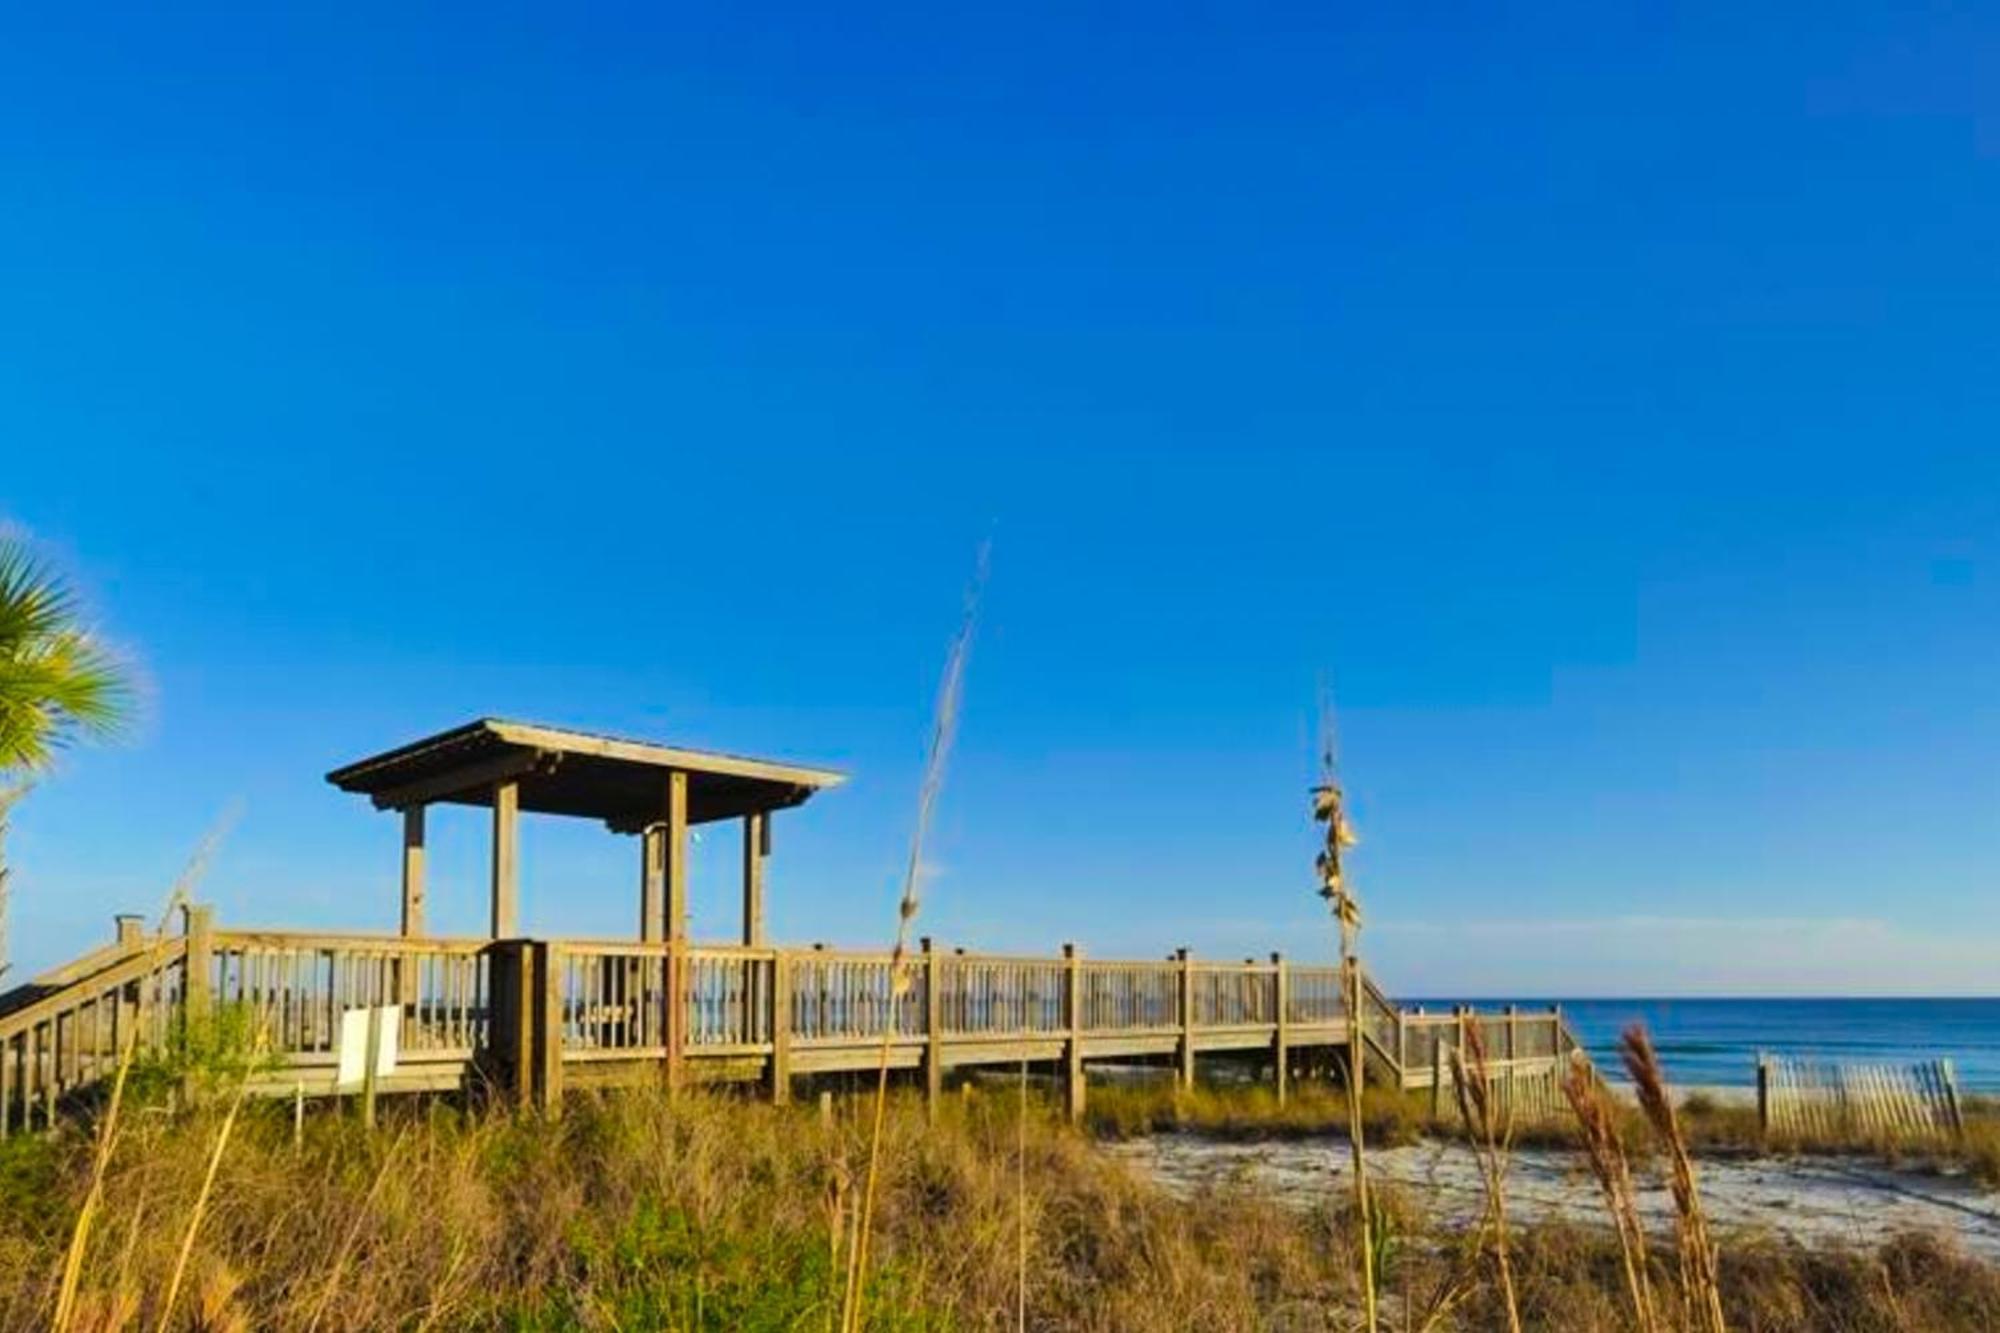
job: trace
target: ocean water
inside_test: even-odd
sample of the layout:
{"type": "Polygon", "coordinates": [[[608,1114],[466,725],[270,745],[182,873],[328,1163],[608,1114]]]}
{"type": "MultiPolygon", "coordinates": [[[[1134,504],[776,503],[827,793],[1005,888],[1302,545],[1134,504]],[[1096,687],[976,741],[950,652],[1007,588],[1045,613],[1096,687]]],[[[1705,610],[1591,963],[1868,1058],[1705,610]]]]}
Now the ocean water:
{"type": "MultiPolygon", "coordinates": [[[[1524,1009],[1559,1003],[1570,1025],[1603,1071],[1623,1075],[1615,1050],[1620,1031],[1631,1022],[1645,1023],[1673,1082],[1679,1085],[1754,1086],[1757,1053],[1838,1061],[1907,1063],[1938,1058],[1952,1058],[1963,1090],[2000,1095],[2000,999],[1700,999],[1625,999],[1515,1000],[1524,1009]]],[[[1446,1008],[1454,1001],[1422,1001],[1427,1008],[1446,1008]]],[[[1504,1001],[1459,1001],[1487,1007],[1504,1001]]]]}

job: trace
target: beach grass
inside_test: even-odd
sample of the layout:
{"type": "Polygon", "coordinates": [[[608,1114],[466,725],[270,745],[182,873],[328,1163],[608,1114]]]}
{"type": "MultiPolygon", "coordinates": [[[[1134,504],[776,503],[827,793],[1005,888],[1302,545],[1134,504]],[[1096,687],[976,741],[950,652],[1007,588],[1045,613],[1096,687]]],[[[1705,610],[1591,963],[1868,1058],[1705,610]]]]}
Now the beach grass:
{"type": "MultiPolygon", "coordinates": [[[[316,1111],[296,1147],[286,1107],[244,1105],[223,1154],[214,1153],[228,1106],[136,1107],[101,1182],[93,1240],[81,1258],[73,1327],[101,1331],[156,1328],[163,1293],[187,1248],[176,1329],[823,1329],[840,1314],[845,1273],[829,1247],[829,1179],[867,1152],[870,1106],[847,1102],[833,1120],[722,1094],[572,1096],[561,1118],[435,1102],[390,1107],[372,1135],[337,1110],[316,1111]]],[[[884,1123],[866,1325],[873,1330],[1015,1327],[1020,1298],[1031,1329],[1351,1329],[1359,1311],[1349,1208],[1286,1205],[1246,1180],[1222,1179],[1186,1197],[1170,1196],[1062,1121],[1055,1100],[1007,1089],[948,1102],[934,1124],[918,1098],[892,1095],[884,1123]]],[[[1730,1327],[1955,1331],[2000,1326],[2000,1271],[1956,1251],[1948,1238],[1909,1236],[1879,1251],[1807,1251],[1791,1243],[1722,1236],[1718,1283],[1730,1327]]],[[[91,1187],[94,1142],[86,1127],[0,1143],[0,1330],[47,1328],[75,1209],[91,1187]]],[[[1439,1328],[1505,1328],[1507,1300],[1487,1269],[1465,1282],[1464,1238],[1429,1222],[1420,1192],[1386,1190],[1379,1206],[1387,1327],[1426,1326],[1412,1313],[1446,1299],[1439,1328]]],[[[1628,1302],[1619,1246],[1610,1230],[1516,1223],[1509,1258],[1523,1327],[1560,1330],[1625,1328],[1628,1302]]]]}
{"type": "MultiPolygon", "coordinates": [[[[1170,1078],[1093,1083],[1085,1114],[1085,1127],[1098,1138],[1123,1139],[1159,1132],[1195,1132],[1221,1139],[1255,1140],[1315,1137],[1333,1133],[1346,1136],[1347,1100],[1340,1086],[1305,1082],[1294,1086],[1282,1103],[1268,1084],[1201,1085],[1185,1089],[1175,1087],[1170,1078]]],[[[1373,1087],[1365,1089],[1362,1102],[1364,1133],[1372,1147],[1405,1147],[1442,1130],[1449,1122],[1433,1119],[1422,1096],[1373,1087]]]]}

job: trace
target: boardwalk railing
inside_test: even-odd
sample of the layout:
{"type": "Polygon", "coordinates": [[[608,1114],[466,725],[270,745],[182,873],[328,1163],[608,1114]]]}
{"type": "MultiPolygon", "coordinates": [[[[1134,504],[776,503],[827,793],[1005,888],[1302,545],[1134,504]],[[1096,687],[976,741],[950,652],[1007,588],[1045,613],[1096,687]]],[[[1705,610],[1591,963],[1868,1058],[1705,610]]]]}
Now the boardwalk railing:
{"type": "MultiPolygon", "coordinates": [[[[1269,961],[1213,962],[1178,953],[1166,962],[976,955],[924,947],[896,969],[887,953],[590,940],[505,940],[216,929],[207,908],[193,908],[181,934],[154,938],[123,922],[117,941],[0,999],[0,1130],[49,1122],[63,1101],[110,1073],[127,1038],[144,1054],[164,1051],[210,1017],[224,1013],[258,1048],[257,1092],[334,1092],[344,1012],[383,1005],[400,1007],[397,1069],[380,1082],[385,1092],[486,1084],[553,1101],[568,1081],[751,1079],[783,1098],[794,1075],[873,1068],[886,1032],[893,1066],[923,1069],[934,1093],[946,1068],[1033,1062],[1062,1070],[1079,1105],[1084,1060],[1170,1060],[1191,1080],[1197,1055],[1243,1053],[1270,1063],[1282,1094],[1292,1054],[1317,1048],[1338,1059],[1348,1039],[1348,1000],[1340,967],[1269,961]]],[[[1467,1023],[1482,1023],[1494,1060],[1549,1068],[1574,1045],[1557,1013],[1427,1014],[1398,1010],[1362,972],[1358,992],[1368,1074],[1400,1086],[1426,1086],[1467,1023]]]]}
{"type": "Polygon", "coordinates": [[[332,1066],[337,1059],[341,1016],[346,1009],[398,1004],[404,1008],[398,1043],[404,1059],[433,1062],[469,1059],[487,1044],[488,994],[486,940],[359,935],[347,936],[271,931],[196,931],[188,936],[197,970],[204,970],[208,1002],[236,1012],[247,1038],[292,1067],[332,1066]]]}
{"type": "Polygon", "coordinates": [[[0,1020],[0,1133],[54,1124],[61,1103],[111,1074],[128,1044],[136,1053],[163,1050],[172,1040],[185,1009],[186,940],[180,936],[140,942],[138,949],[122,950],[102,966],[10,1010],[0,1020]]]}

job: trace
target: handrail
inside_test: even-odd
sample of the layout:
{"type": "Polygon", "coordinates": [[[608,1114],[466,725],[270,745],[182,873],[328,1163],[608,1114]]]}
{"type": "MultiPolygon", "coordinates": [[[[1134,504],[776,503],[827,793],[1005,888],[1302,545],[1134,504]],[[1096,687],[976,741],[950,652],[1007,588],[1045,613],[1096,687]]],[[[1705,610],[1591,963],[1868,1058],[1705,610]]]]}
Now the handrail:
{"type": "Polygon", "coordinates": [[[57,991],[0,1017],[0,1041],[4,1041],[70,1010],[81,998],[85,1002],[102,993],[144,978],[156,969],[182,960],[185,954],[184,937],[170,936],[162,940],[156,938],[151,947],[111,967],[92,974],[57,991]]]}
{"type": "Polygon", "coordinates": [[[170,1038],[176,1013],[187,1008],[188,940],[177,937],[157,937],[123,960],[15,1009],[0,1020],[0,1135],[17,1125],[31,1127],[38,1110],[45,1124],[53,1124],[59,1102],[111,1072],[127,1050],[158,1049],[170,1038]]]}
{"type": "Polygon", "coordinates": [[[927,1064],[1010,1058],[1017,1046],[1044,1060],[1053,1042],[1095,1058],[1177,1052],[1185,1072],[1195,1049],[1285,1049],[1337,1041],[1351,1018],[1369,1051],[1368,1065],[1406,1086],[1424,1078],[1464,1024],[1477,1023],[1493,1058],[1524,1068],[1552,1064],[1576,1043],[1558,1011],[1420,1013],[1396,1007],[1364,968],[1359,974],[1360,1013],[1349,1013],[1348,971],[1331,961],[1094,958],[972,953],[926,946],[892,967],[892,953],[682,941],[564,938],[533,940],[215,927],[205,915],[183,935],[122,938],[48,974],[77,977],[47,996],[16,989],[14,1012],[0,1012],[0,1132],[6,1131],[9,1105],[42,1111],[103,1069],[102,1035],[139,996],[147,1041],[165,1041],[175,1017],[202,1001],[248,1009],[281,1059],[314,1080],[324,1080],[347,1008],[391,1004],[402,1008],[400,1047],[431,1087],[492,1056],[505,1069],[533,1048],[561,1061],[666,1062],[670,1080],[686,1056],[766,1060],[775,1081],[796,1049],[801,1068],[838,1069],[884,1035],[927,1064]],[[522,988],[531,957],[537,970],[532,992],[522,988]],[[524,1022],[542,1034],[520,1047],[524,1022]]]}
{"type": "Polygon", "coordinates": [[[149,947],[153,942],[150,936],[141,935],[136,937],[122,938],[93,950],[69,962],[47,970],[33,977],[26,986],[52,991],[85,979],[122,960],[131,954],[149,947]]]}
{"type": "Polygon", "coordinates": [[[468,936],[408,936],[395,933],[341,932],[336,933],[234,928],[217,928],[212,935],[218,946],[272,948],[325,951],[454,952],[477,953],[489,947],[494,941],[486,937],[468,936]]]}

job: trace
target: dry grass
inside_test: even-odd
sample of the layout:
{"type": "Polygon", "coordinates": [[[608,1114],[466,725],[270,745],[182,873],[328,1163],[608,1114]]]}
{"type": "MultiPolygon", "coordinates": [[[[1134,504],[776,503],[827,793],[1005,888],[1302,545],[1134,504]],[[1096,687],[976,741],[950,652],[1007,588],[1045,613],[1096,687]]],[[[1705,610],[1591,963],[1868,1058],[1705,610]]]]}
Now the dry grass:
{"type": "Polygon", "coordinates": [[[1991,1185],[2000,1185],[2000,1117],[1983,1117],[1976,1119],[1968,1118],[1964,1138],[1958,1150],[1967,1170],[1978,1180],[1991,1185]]]}
{"type": "Polygon", "coordinates": [[[1486,1192],[1486,1211],[1483,1228],[1495,1265],[1504,1313],[1510,1333],[1521,1333],[1517,1290],[1512,1265],[1506,1188],[1512,1162],[1513,1120],[1501,1108],[1492,1082],[1480,1024],[1466,1028],[1466,1050],[1462,1053],[1455,1047],[1450,1053],[1454,1089],[1463,1124],[1468,1134],[1486,1192]]]}
{"type": "Polygon", "coordinates": [[[1720,1290],[1718,1249],[1710,1235],[1691,1152],[1682,1132],[1657,1054],[1644,1027],[1636,1024],[1624,1031],[1620,1052],[1637,1091],[1641,1108],[1653,1127],[1670,1166],[1668,1181],[1675,1207],[1680,1265],[1680,1283],[1684,1325],[1724,1333],[1726,1325],[1720,1290]]]}
{"type": "MultiPolygon", "coordinates": [[[[120,1116],[137,1052],[138,1025],[132,1025],[123,1037],[106,1111],[97,1125],[90,1176],[81,1203],[75,1210],[49,1323],[54,1333],[68,1333],[74,1324],[82,1263],[88,1250],[105,1177],[120,1141],[120,1116]]],[[[157,961],[166,946],[168,925],[174,913],[187,905],[210,860],[238,816],[238,807],[232,803],[201,843],[168,894],[148,952],[151,960],[157,961]]],[[[177,1272],[174,1283],[177,1289],[180,1278],[177,1272]]]]}
{"type": "MultiPolygon", "coordinates": [[[[245,1107],[215,1176],[209,1211],[193,1242],[175,1329],[823,1329],[839,1315],[844,1271],[828,1240],[854,1205],[851,1167],[865,1150],[865,1118],[823,1129],[810,1111],[700,1095],[679,1101],[635,1093],[571,1101],[562,1120],[443,1107],[392,1107],[373,1136],[338,1115],[314,1113],[295,1152],[288,1105],[245,1107]]],[[[892,1099],[885,1125],[867,1327],[874,1329],[1017,1328],[1023,1288],[1027,1328],[1069,1330],[1352,1329],[1361,1315],[1348,1210],[1300,1211],[1236,1183],[1177,1201],[1107,1158],[1036,1097],[1025,1120],[1008,1094],[951,1101],[935,1127],[916,1100],[892,1099]]],[[[1729,1238],[1720,1271],[1723,1304],[1733,1329],[1966,1330],[2000,1327],[2000,1273],[1935,1240],[1911,1238],[1867,1256],[1729,1238]]],[[[168,1118],[156,1109],[129,1108],[128,1138],[106,1175],[95,1239],[82,1260],[75,1327],[101,1333],[154,1328],[226,1107],[168,1118]]],[[[0,1330],[45,1329],[73,1212],[89,1184],[91,1139],[72,1133],[0,1143],[0,1330]]],[[[1386,1328],[1505,1328],[1504,1298],[1494,1280],[1462,1284],[1464,1239],[1433,1230],[1417,1196],[1382,1193],[1386,1328]]],[[[1511,1257],[1524,1327],[1605,1331],[1630,1327],[1619,1247],[1610,1231],[1531,1227],[1513,1230],[1511,1257]]]]}
{"type": "Polygon", "coordinates": [[[1587,1061],[1577,1056],[1566,1070],[1561,1087],[1575,1117],[1584,1144],[1584,1155],[1604,1197],[1606,1212],[1613,1224],[1635,1328],[1641,1333],[1654,1333],[1658,1324],[1652,1293],[1648,1247],[1625,1150],[1619,1136],[1613,1104],[1601,1080],[1587,1061]]]}
{"type": "MultiPolygon", "coordinates": [[[[1084,1123],[1095,1136],[1121,1140],[1156,1132],[1189,1131],[1227,1140],[1278,1140],[1346,1133],[1348,1106],[1344,1090],[1332,1084],[1296,1082],[1282,1105],[1268,1085],[1202,1085],[1182,1091],[1165,1079],[1092,1085],[1084,1123]]],[[[1362,1097],[1362,1117],[1367,1142],[1376,1147],[1407,1146],[1446,1127],[1431,1120],[1423,1098],[1380,1088],[1367,1088],[1362,1097]]]]}
{"type": "MultiPolygon", "coordinates": [[[[77,1327],[153,1327],[183,1239],[194,1235],[187,1272],[199,1306],[227,1287],[226,1314],[258,1329],[463,1327],[572,1328],[824,1328],[841,1307],[845,1275],[828,1251],[827,1181],[865,1150],[865,1124],[821,1129],[807,1112],[696,1096],[679,1102],[640,1093],[572,1103],[560,1122],[504,1113],[398,1112],[399,1128],[370,1136],[335,1116],[312,1117],[302,1151],[294,1153],[287,1107],[246,1108],[215,1178],[212,1207],[198,1233],[184,1226],[200,1196],[221,1114],[142,1118],[103,1181],[97,1234],[80,1267],[77,1327]]],[[[1040,1111],[1018,1124],[1010,1098],[977,1099],[928,1128],[921,1104],[892,1099],[882,1141],[876,1248],[866,1301],[869,1328],[991,1327],[1016,1323],[1021,1230],[1027,1235],[1027,1326],[1112,1330],[1253,1326],[1266,1307],[1343,1308],[1350,1278],[1329,1269],[1325,1227],[1247,1192],[1223,1190],[1188,1208],[1145,1186],[1040,1111]]],[[[74,1136],[7,1143],[13,1179],[39,1182],[0,1201],[0,1328],[45,1328],[71,1209],[88,1184],[89,1142],[74,1136]]],[[[191,1307],[176,1327],[197,1327],[191,1307]]]]}

